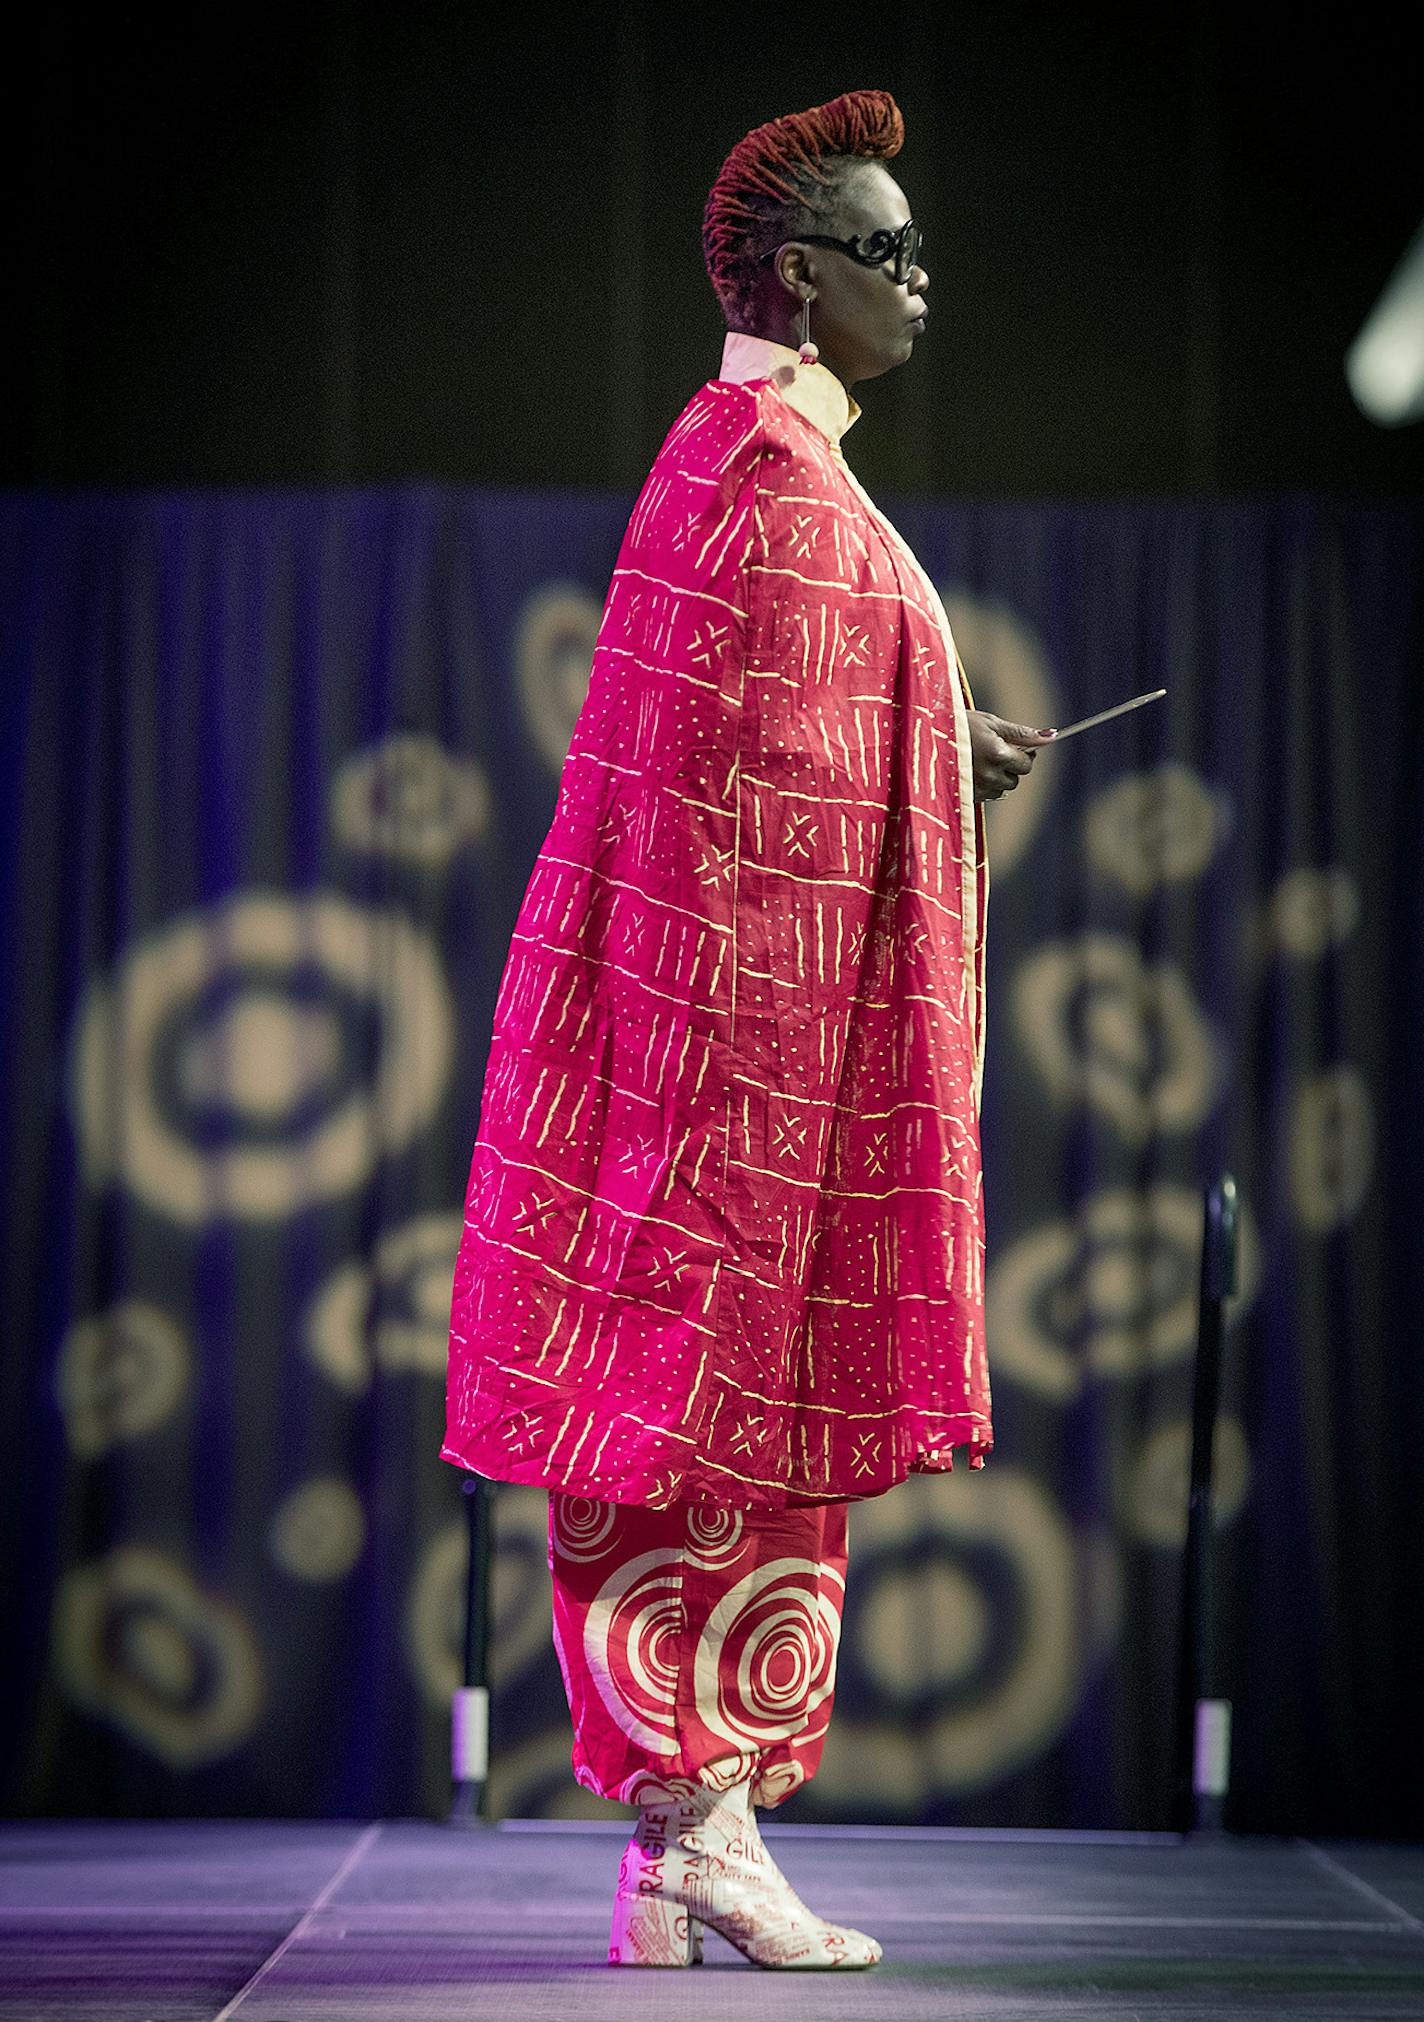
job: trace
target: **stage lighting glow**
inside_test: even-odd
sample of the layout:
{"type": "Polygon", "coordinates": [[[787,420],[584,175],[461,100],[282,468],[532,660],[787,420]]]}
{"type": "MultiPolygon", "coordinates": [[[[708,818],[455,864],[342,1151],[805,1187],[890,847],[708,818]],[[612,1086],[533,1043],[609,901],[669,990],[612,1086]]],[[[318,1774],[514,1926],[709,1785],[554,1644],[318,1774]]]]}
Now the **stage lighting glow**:
{"type": "Polygon", "coordinates": [[[1355,401],[1367,417],[1383,426],[1398,426],[1424,417],[1424,229],[1421,225],[1346,356],[1346,376],[1355,401]]]}

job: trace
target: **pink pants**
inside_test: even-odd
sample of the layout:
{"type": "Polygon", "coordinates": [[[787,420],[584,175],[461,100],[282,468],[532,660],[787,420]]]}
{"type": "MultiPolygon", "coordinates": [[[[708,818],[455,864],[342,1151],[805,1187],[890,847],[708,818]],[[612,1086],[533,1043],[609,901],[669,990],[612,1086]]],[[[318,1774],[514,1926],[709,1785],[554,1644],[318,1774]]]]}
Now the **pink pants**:
{"type": "Polygon", "coordinates": [[[573,1766],[578,1783],[613,1801],[633,1801],[641,1777],[682,1777],[719,1789],[752,1777],[752,1801],[774,1807],[816,1772],[831,1714],[846,1565],[846,1504],[810,1505],[772,1514],[684,1504],[660,1511],[552,1492],[550,1499],[549,1563],[553,1579],[553,1635],[573,1719],[573,1766]]]}

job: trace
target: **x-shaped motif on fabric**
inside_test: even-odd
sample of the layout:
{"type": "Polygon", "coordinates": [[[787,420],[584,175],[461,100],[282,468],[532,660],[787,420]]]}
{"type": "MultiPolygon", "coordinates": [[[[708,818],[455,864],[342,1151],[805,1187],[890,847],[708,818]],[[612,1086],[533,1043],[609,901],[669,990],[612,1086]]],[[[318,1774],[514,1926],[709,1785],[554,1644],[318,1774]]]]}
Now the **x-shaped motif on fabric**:
{"type": "Polygon", "coordinates": [[[811,844],[818,832],[818,824],[814,816],[806,812],[788,812],[788,819],[783,841],[788,851],[810,859],[813,854],[811,844]]]}
{"type": "Polygon", "coordinates": [[[707,845],[695,873],[702,884],[719,887],[728,881],[735,859],[735,849],[718,850],[715,846],[707,845]]]}
{"type": "Polygon", "coordinates": [[[692,663],[710,668],[714,654],[719,652],[721,645],[729,635],[730,627],[706,620],[689,642],[689,657],[692,663]]]}
{"type": "Polygon", "coordinates": [[[537,1234],[541,1231],[557,1205],[555,1197],[540,1198],[536,1196],[519,1210],[515,1218],[516,1229],[521,1233],[537,1234]]]}
{"type": "Polygon", "coordinates": [[[794,1156],[804,1151],[808,1121],[806,1117],[779,1115],[773,1122],[773,1152],[777,1155],[788,1153],[794,1156]]]}

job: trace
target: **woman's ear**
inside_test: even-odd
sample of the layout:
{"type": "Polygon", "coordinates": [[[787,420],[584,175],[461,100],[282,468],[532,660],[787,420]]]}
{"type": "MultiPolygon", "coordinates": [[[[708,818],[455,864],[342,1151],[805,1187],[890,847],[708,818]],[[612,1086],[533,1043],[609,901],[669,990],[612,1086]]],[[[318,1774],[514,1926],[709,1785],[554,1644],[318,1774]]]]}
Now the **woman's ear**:
{"type": "Polygon", "coordinates": [[[802,297],[809,279],[806,251],[797,245],[788,245],[782,249],[775,263],[776,274],[784,289],[799,301],[802,297]]]}

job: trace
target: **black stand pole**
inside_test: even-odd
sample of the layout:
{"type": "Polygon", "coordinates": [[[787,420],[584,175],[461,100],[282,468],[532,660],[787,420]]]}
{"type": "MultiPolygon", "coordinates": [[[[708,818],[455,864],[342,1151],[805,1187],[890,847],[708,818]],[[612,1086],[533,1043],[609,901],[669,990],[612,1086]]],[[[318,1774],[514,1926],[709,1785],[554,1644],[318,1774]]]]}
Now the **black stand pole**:
{"type": "Polygon", "coordinates": [[[489,1693],[488,1688],[488,1654],[490,1623],[490,1569],[493,1533],[493,1500],[495,1484],[472,1473],[460,1484],[469,1533],[462,1687],[455,1692],[452,1708],[452,1797],[448,1823],[466,1828],[484,1826],[483,1804],[488,1772],[489,1693]]]}
{"type": "Polygon", "coordinates": [[[1214,1436],[1220,1398],[1224,1302],[1236,1289],[1238,1220],[1235,1181],[1227,1174],[1206,1191],[1202,1258],[1198,1341],[1193,1384],[1193,1424],[1179,1652],[1174,1801],[1178,1830],[1219,1833],[1229,1780],[1231,1702],[1214,1695],[1211,1490],[1214,1436]]]}

